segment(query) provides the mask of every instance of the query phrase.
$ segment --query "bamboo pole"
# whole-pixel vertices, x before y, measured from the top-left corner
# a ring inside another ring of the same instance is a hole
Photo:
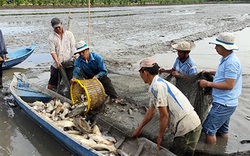
[[[68,26],[67,30],[71,31],[70,30],[70,19],[71,19],[70,15],[70,11],[69,10],[68,22]]]
[[[90,47],[90,0],[88,0],[88,44]]]

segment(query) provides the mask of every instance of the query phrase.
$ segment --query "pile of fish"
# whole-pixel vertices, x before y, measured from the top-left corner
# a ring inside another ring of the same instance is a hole
[[[73,138],[79,142],[81,144],[86,145],[106,155],[116,155],[120,153],[115,146],[116,140],[112,137],[107,135],[103,135],[97,125],[92,125],[88,122],[85,119],[83,113],[86,109],[86,105],[72,105],[66,102],[62,102],[58,99],[52,99],[49,103],[44,103],[40,101],[36,101],[32,103],[28,103],[33,109],[39,113],[47,120],[51,123],[56,126],[60,129],[66,132]]]

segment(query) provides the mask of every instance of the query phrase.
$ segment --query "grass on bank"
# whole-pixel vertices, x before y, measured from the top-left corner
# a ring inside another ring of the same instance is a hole
[[[146,5],[163,5],[184,4],[190,4],[211,3],[249,3],[250,1],[250,0],[89,0],[39,0],[0,0],[0,8],[4,9],[5,8],[42,8],[59,7],[57,8],[63,7],[61,8],[68,7],[81,7],[88,6],[89,1],[92,7],[99,6],[97,7],[104,6],[125,6]]]

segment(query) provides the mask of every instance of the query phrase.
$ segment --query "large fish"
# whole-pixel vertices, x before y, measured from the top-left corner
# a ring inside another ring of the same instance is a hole
[[[76,128],[80,131],[85,134],[88,133],[86,134],[92,133],[92,130],[89,124],[85,119],[80,116],[76,116],[78,117],[74,117],[73,121],[76,126]]]
[[[57,126],[63,130],[73,130],[75,126],[75,125],[72,121],[66,120],[62,120],[58,121],[54,121],[53,123]]]
[[[85,145],[86,145],[96,150],[103,150],[103,149],[107,150],[111,152],[116,152],[117,149],[113,146],[115,145],[109,145],[96,143],[93,139],[89,138],[91,139],[87,139],[80,135],[77,135],[69,134],[78,141]]]
[[[103,137],[101,135],[93,134],[88,134],[89,137],[95,141],[100,144],[112,145],[113,143],[107,140]]]
[[[74,117],[83,113],[86,112],[87,108],[87,106],[85,105],[81,105],[79,106],[78,106],[71,111],[68,115],[68,117]]]

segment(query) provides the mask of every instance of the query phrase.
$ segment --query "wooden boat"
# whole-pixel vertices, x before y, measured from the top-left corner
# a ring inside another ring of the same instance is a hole
[[[35,43],[34,45],[17,50],[12,51],[11,50],[8,54],[9,59],[4,62],[2,69],[5,70],[6,70],[21,63],[22,62],[26,59],[33,53],[37,46]]]
[[[84,136],[80,135],[77,138],[72,136],[72,135],[58,127],[53,121],[47,118],[40,113],[35,110],[30,104],[35,101],[47,102],[54,98],[61,100],[63,102],[67,102],[70,104],[72,104],[70,99],[66,98],[55,92],[47,89],[43,87],[30,82],[23,73],[14,73],[13,79],[10,85],[10,91],[13,95],[16,102],[23,110],[27,115],[46,131],[50,134],[70,151],[75,155],[80,156],[114,156],[125,155],[128,153],[130,153],[126,155],[140,156],[146,156],[150,155],[152,156],[163,155],[167,155],[171,156],[175,154],[173,154],[165,148],[158,150],[156,144],[149,140],[145,138],[141,138],[135,139],[127,137],[120,131],[116,129],[107,123],[103,120],[98,120],[97,125],[106,132],[112,137],[118,141],[114,144],[115,150],[104,152],[103,153],[104,149],[98,150],[91,147],[78,139]]]

